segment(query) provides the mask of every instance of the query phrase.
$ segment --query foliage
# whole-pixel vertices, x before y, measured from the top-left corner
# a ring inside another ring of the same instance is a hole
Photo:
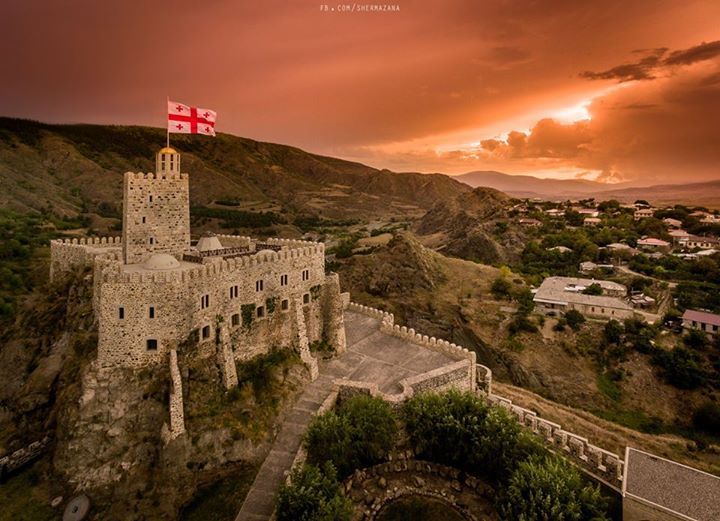
[[[682,389],[694,389],[705,383],[706,375],[700,365],[698,356],[688,349],[681,346],[678,346],[669,351],[660,349],[656,352],[653,358],[653,362],[660,366],[666,379],[670,384]]]
[[[315,463],[330,461],[337,469],[340,476],[345,477],[351,474],[355,469],[367,467],[384,460],[394,444],[397,431],[395,419],[390,405],[382,399],[363,394],[352,397],[340,405],[337,411],[331,410],[315,418],[308,429],[305,442],[308,454],[308,461]]]
[[[242,304],[241,307],[241,312],[242,322],[243,328],[248,329],[251,327],[254,317],[256,306],[255,304]]]
[[[344,227],[351,226],[360,222],[356,219],[334,220],[330,220],[314,215],[299,215],[293,220],[293,224],[299,228],[303,232],[307,232],[318,228],[335,227]]]
[[[278,300],[278,296],[274,296],[266,299],[266,302],[265,302],[268,315],[273,314],[276,308]]]
[[[520,463],[510,479],[508,485],[500,501],[501,518],[508,521],[598,521],[609,520],[605,513],[607,502],[602,496],[598,486],[594,487],[584,483],[578,470],[557,457],[547,456],[543,458],[534,457]]]
[[[194,218],[213,218],[221,220],[220,226],[223,228],[262,228],[270,226],[274,224],[282,224],[286,222],[284,217],[274,212],[251,212],[239,210],[234,210],[222,208],[215,208],[200,206],[195,206],[190,209],[191,216]]]
[[[239,363],[236,366],[239,384],[248,383],[252,386],[254,393],[256,397],[261,397],[265,391],[273,382],[273,373],[276,368],[286,365],[295,357],[292,351],[288,349],[272,348],[268,353],[259,355],[247,361]]]
[[[569,309],[564,315],[565,320],[570,328],[576,331],[580,329],[586,320],[582,313],[574,309]]]
[[[693,424],[695,428],[701,431],[718,436],[720,436],[720,405],[716,402],[707,402],[696,410],[693,416]]]
[[[336,258],[340,259],[345,258],[352,256],[354,250],[357,246],[358,238],[354,236],[343,240],[335,247],[330,249],[328,253],[335,253]]]
[[[321,291],[323,286],[319,285],[315,285],[310,288],[310,293],[312,300],[317,300],[320,296]]]
[[[403,405],[402,414],[411,443],[417,452],[425,459],[457,467],[472,473],[481,474],[492,480],[504,480],[519,462],[539,449],[536,443],[520,426],[515,418],[502,408],[489,406],[484,399],[476,395],[452,390],[442,394],[427,393],[415,396]]]
[[[602,286],[600,284],[596,283],[592,283],[582,291],[583,294],[590,295],[598,296],[603,294]]]
[[[190,503],[183,508],[179,517],[179,521],[206,521],[210,519],[217,521],[225,520],[229,521],[234,520],[237,515],[238,504],[241,504],[251,486],[258,468],[248,467],[236,468],[227,476],[201,488],[195,493]]]
[[[49,492],[43,484],[42,475],[40,470],[41,464],[37,463],[31,467],[21,471],[0,484],[0,504],[2,508],[0,512],[0,521],[49,521],[57,518],[57,512],[49,506]]]
[[[613,319],[606,323],[603,329],[603,339],[606,344],[620,344],[622,339],[622,335],[624,331],[623,325],[618,321]]]
[[[621,390],[613,379],[606,373],[602,373],[597,376],[596,382],[600,392],[609,398],[614,401],[619,401],[621,397]]]
[[[352,514],[352,505],[349,499],[342,494],[341,486],[338,482],[335,470],[330,462],[326,462],[321,469],[314,465],[307,464],[293,471],[289,485],[283,484],[278,494],[277,521],[349,521]]]
[[[492,283],[491,288],[491,292],[496,299],[505,299],[510,297],[512,286],[511,282],[507,278],[502,276],[498,276]]]
[[[706,333],[693,329],[688,332],[683,338],[683,342],[688,348],[695,349],[703,349],[708,344],[708,339]]]
[[[419,495],[417,496],[405,496],[384,506],[380,511],[375,519],[378,521],[463,521],[467,518],[458,513],[446,504],[438,500]]]

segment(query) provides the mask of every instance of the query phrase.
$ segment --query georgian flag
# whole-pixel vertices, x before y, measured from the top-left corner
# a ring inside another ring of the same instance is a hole
[[[216,112],[208,109],[193,107],[179,103],[168,101],[168,132],[172,133],[195,134],[202,134],[212,136],[216,136],[214,128],[216,119]]]

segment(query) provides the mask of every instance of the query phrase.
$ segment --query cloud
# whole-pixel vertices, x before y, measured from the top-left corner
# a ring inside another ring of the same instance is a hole
[[[653,49],[641,49],[632,52],[647,54],[643,58],[634,62],[619,65],[600,72],[585,71],[580,73],[581,77],[594,80],[602,80],[615,79],[621,82],[655,79],[660,73],[674,66],[687,65],[715,58],[720,56],[720,40],[704,43],[685,49],[673,51],[667,56],[668,48],[664,47]]]

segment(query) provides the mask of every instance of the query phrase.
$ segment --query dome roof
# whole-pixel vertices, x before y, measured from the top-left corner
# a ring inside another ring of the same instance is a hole
[[[174,149],[170,147],[162,147],[164,148],[160,149],[159,154],[178,154],[178,152]]]
[[[144,268],[150,270],[168,270],[180,267],[180,262],[171,255],[162,253],[158,253],[151,256],[143,265]]]
[[[205,236],[200,238],[196,246],[198,250],[202,252],[218,250],[223,248],[222,244],[217,237],[213,235]]]

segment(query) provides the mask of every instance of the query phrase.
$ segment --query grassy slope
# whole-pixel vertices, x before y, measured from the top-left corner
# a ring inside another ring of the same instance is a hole
[[[191,174],[191,204],[205,205],[217,199],[234,200],[259,205],[278,205],[290,212],[317,214],[332,217],[400,216],[409,213],[419,215],[438,200],[455,196],[470,189],[465,185],[441,175],[401,174],[378,170],[356,163],[311,154],[289,146],[258,142],[222,133],[213,139],[181,136],[174,138],[174,145],[183,155],[183,170]],[[5,188],[0,196],[0,206],[26,211],[45,207],[62,214],[73,214],[87,209],[96,210],[102,202],[107,213],[119,213],[123,171],[154,171],[154,154],[164,143],[164,130],[155,128],[88,125],[49,125],[23,120],[0,118],[0,180]]]

